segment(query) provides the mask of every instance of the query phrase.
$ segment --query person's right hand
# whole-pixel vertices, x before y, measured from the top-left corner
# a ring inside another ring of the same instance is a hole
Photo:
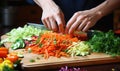
[[[42,21],[43,23],[47,28],[56,32],[64,33],[64,28],[65,24],[64,15],[63,13],[57,5],[53,2],[53,3],[46,4],[42,9],[43,9],[42,17]]]

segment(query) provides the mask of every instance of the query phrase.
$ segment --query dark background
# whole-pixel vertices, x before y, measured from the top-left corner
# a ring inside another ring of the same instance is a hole
[[[41,15],[42,11],[40,7],[34,3],[29,2],[26,0],[0,0],[0,35],[6,34],[5,33],[10,31],[11,29],[16,28],[20,26],[23,26],[29,22],[32,23],[40,23]]]
[[[8,33],[11,29],[16,28],[20,26],[23,26],[29,22],[32,23],[38,23],[39,25],[40,21],[42,12],[42,10],[39,6],[34,3],[30,2],[32,0],[0,0],[0,36],[6,33],[7,31]],[[116,29],[120,29],[120,9],[116,10],[115,9],[114,18],[114,24],[113,22],[114,26],[115,31]]]

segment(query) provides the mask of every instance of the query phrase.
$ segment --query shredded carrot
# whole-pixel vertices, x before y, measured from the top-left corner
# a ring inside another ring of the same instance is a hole
[[[63,51],[67,49],[67,46],[68,48],[71,44],[72,46],[72,42],[76,42],[79,40],[75,37],[73,37],[67,34],[64,35],[62,34],[51,32],[46,33],[42,34],[40,38],[39,37],[39,42],[32,46],[26,46],[26,49],[31,48],[33,53],[42,54],[44,54],[44,58],[46,58],[46,59],[50,57],[48,56],[52,56],[59,57],[64,56],[68,57],[69,55]]]

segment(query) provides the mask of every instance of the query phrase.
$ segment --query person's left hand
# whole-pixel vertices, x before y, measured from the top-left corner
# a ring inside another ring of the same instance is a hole
[[[66,26],[66,28],[65,32],[69,34],[73,34],[75,30],[76,31],[81,31],[85,32],[89,30],[88,29],[95,25],[95,24],[101,17],[101,12],[96,12],[96,11],[91,9],[91,10],[80,11],[76,12],[68,22]]]

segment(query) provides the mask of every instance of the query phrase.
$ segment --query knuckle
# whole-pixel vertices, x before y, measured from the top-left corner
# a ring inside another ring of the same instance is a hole
[[[77,12],[73,14],[76,16],[79,15]]]
[[[42,17],[43,22],[44,21],[49,19],[49,17]]]
[[[55,16],[60,16],[60,13],[56,13]]]
[[[77,15],[77,16],[81,14],[80,12],[77,12],[73,15]]]

